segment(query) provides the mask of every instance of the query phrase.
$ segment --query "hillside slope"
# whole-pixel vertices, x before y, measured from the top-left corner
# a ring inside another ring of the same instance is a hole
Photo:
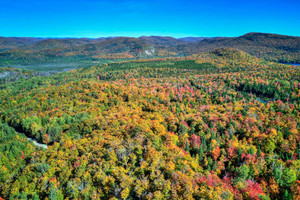
[[[261,57],[269,60],[281,62],[300,62],[300,37],[296,37],[280,35],[275,34],[257,33],[249,33],[239,37],[226,38],[206,39],[194,44],[176,46],[174,51],[180,51],[187,55],[196,54],[200,52],[204,52],[213,50],[217,48],[237,48],[257,57]]]
[[[0,52],[3,51],[15,48],[17,48],[34,44],[36,42],[43,40],[42,38],[35,38],[17,37],[0,37]]]
[[[74,38],[64,39],[49,39],[40,41],[32,39],[25,40],[18,39],[23,42],[18,43],[16,39],[10,43],[13,49],[3,50],[0,54],[0,64],[25,64],[55,62],[66,62],[82,60],[92,61],[93,60],[111,60],[156,57],[185,56],[211,51],[220,48],[235,48],[246,52],[254,56],[266,59],[266,60],[287,63],[300,63],[300,37],[296,37],[272,34],[260,33],[249,33],[240,37],[222,38],[195,38],[179,39],[168,37],[155,36],[134,38],[130,37],[101,38],[97,39]],[[17,42],[20,47],[15,47]]]

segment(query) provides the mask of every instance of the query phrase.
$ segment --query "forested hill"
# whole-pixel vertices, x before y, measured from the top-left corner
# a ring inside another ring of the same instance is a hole
[[[0,37],[0,52],[3,51],[11,49],[20,47],[27,46],[34,44],[34,43],[42,40],[44,39],[39,38],[35,38],[17,37]]]
[[[113,60],[119,60],[141,58],[148,58],[177,56],[178,57],[192,55],[210,51],[219,48],[234,48],[242,50],[254,56],[263,58],[267,60],[286,63],[300,63],[300,37],[287,36],[281,35],[261,33],[249,33],[239,37],[223,38],[225,37],[213,38],[202,38],[198,37],[182,38],[177,39],[172,37],[152,36],[148,37],[144,36],[138,38],[126,37],[100,38],[96,39],[80,38],[52,39],[26,38],[8,38],[0,37],[0,65],[19,64],[47,63],[58,62],[66,62],[84,60],[94,61]]]
[[[212,50],[218,48],[222,48],[226,47],[235,48],[242,50],[255,56],[264,58],[268,60],[282,62],[300,62],[300,37],[296,37],[280,35],[275,34],[255,33],[249,33],[239,37],[225,38],[205,39],[195,44],[177,46],[177,51],[181,51],[185,54],[195,54],[200,52],[198,51],[204,52]]]

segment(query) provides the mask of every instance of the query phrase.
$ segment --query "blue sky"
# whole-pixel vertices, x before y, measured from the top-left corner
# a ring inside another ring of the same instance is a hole
[[[158,35],[179,37],[194,36],[238,36],[250,32],[264,32],[300,36],[300,0],[248,0],[250,1],[224,0],[199,1],[191,0],[111,0],[53,0],[49,1],[41,0],[0,0],[0,36],[7,36],[40,37],[86,37],[127,36]]]

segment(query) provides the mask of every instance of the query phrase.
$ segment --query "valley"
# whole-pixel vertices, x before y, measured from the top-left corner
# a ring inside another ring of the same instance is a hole
[[[18,38],[0,38],[0,66],[9,66],[24,65],[29,66],[26,68],[38,69],[33,65],[38,65],[53,64],[62,65],[70,63],[78,63],[81,65],[89,65],[93,62],[102,62],[102,64],[112,62],[136,59],[159,58],[173,57],[192,56],[204,52],[208,52],[220,48],[236,48],[257,57],[270,61],[285,63],[300,63],[300,38],[298,37],[280,35],[263,33],[249,33],[238,37],[192,38],[185,39],[181,38],[177,39],[172,37],[150,36],[149,37],[143,36],[138,38],[128,37],[111,37],[94,39],[80,38],[54,39]],[[4,46],[9,39],[13,45],[9,46]]]

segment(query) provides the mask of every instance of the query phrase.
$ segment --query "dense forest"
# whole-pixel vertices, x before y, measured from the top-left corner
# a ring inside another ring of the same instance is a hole
[[[213,50],[219,48],[236,48],[246,52],[254,56],[266,59],[266,60],[278,62],[283,63],[300,63],[300,37],[296,37],[280,35],[275,34],[253,33],[249,33],[239,37],[227,38],[220,38],[208,39],[201,41],[198,43],[193,43],[190,45],[179,45],[175,48],[180,51],[184,54],[195,54],[199,52],[205,52]]]
[[[193,37],[185,38],[180,38],[153,36],[148,37],[144,36],[138,38],[128,37],[113,37],[93,39],[83,38],[76,39],[72,38],[60,39],[26,38],[10,38],[0,37],[0,66],[23,65],[29,65],[43,63],[52,63],[83,62],[87,60],[93,62],[100,62],[99,64],[107,63],[110,61],[120,61],[145,58],[154,58],[177,57],[197,55],[201,52],[207,52],[221,48],[235,48],[269,61],[284,63],[300,63],[300,37],[261,33],[249,33],[242,36],[229,38],[224,37],[210,38]]]
[[[186,57],[144,58],[95,65],[53,75],[42,76],[33,71],[10,68],[3,69],[0,73],[0,199],[47,199],[51,200],[74,199],[221,199],[281,200],[300,199],[300,66],[286,65],[268,61],[236,49],[222,48],[200,54],[194,54]],[[140,44],[137,39],[130,39],[135,41],[135,49],[146,49],[147,43]],[[6,71],[13,72],[17,75],[8,80],[1,76]],[[49,147],[43,149],[33,143],[32,139]]]

